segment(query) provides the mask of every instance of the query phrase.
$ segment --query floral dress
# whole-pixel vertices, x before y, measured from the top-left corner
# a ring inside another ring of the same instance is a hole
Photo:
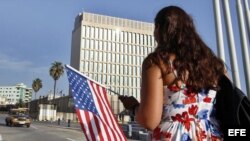
[[[218,127],[219,127],[217,122],[214,117],[214,110],[213,106],[215,101],[216,91],[214,90],[204,90],[199,93],[192,93],[184,84],[183,87],[180,89],[174,86],[168,87],[164,85],[164,100],[163,113],[160,125],[152,132],[151,136],[153,141],[160,141],[164,140],[169,141],[167,140],[174,141],[205,141],[222,140],[222,135]]]

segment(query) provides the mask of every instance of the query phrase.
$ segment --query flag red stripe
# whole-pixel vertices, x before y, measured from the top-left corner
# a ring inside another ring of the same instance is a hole
[[[85,128],[83,124],[83,122],[80,114],[80,110],[78,109],[76,109],[76,113],[78,117],[78,118],[80,121],[80,123],[82,130],[85,135],[85,136],[87,139],[89,141]]]
[[[101,111],[102,109],[101,114],[102,112],[103,116],[108,118],[108,120],[104,121],[103,122],[107,125],[105,126],[109,126],[112,133],[113,133],[113,138],[114,136],[115,140],[121,140],[121,139],[118,134],[117,132],[119,132],[116,128],[115,130],[115,126],[112,121],[113,114],[110,115],[110,113],[109,115],[110,111],[111,110],[107,109],[107,107],[103,101],[103,99],[99,97],[102,97],[100,96],[104,94],[100,93],[99,88],[101,88],[97,85],[95,86],[97,86],[95,90],[99,91],[98,92],[97,94],[98,98],[97,96],[98,103],[101,103],[103,105]],[[105,110],[107,111],[104,111]],[[103,114],[104,113],[106,114]]]
[[[96,140],[93,129],[91,122],[92,119],[90,119],[89,112],[88,111],[84,111],[84,114],[86,118],[88,129],[89,127],[90,136],[91,134],[91,138],[93,141],[97,141]]]
[[[111,129],[116,131],[116,136],[118,135],[119,140],[122,140],[122,137],[121,137],[119,129],[116,127],[118,126],[116,122],[115,124],[113,120],[114,119],[114,115],[112,111],[110,110],[111,108],[109,106],[109,100],[108,102],[107,98],[105,98],[106,93],[105,89],[101,88],[103,87],[98,87],[98,92],[100,93],[99,97],[100,95],[99,99],[100,98],[104,104],[106,109],[107,109],[109,117],[110,117],[111,123],[113,127],[113,129]]]
[[[106,129],[107,129],[106,131],[108,131],[108,129],[106,128],[110,126],[108,126],[109,124],[109,122],[106,115],[105,115],[106,113],[103,108],[104,108],[105,104],[104,106],[103,103],[101,103],[100,97],[99,99],[100,93],[95,91],[97,90],[94,88],[94,85],[92,81],[90,81],[90,83],[93,89],[92,89],[96,95],[94,96],[96,96],[99,107],[100,111],[101,110],[100,114],[103,114],[99,116],[102,116],[104,118],[104,122],[102,119],[103,124],[104,124]],[[111,133],[109,132],[108,136],[113,136],[111,137],[115,138],[115,141],[118,140],[116,136],[115,137],[115,133],[112,129],[111,127],[110,129]]]
[[[116,119],[113,115],[112,118],[114,121],[113,121],[116,125],[116,130],[119,131],[119,137],[120,135],[122,139],[125,140],[126,140],[126,136],[125,136],[123,131],[118,123],[117,118]],[[101,96],[105,99],[105,100],[108,106],[109,111],[110,110],[111,114],[113,114],[113,112],[109,109],[111,109],[111,106],[109,102],[106,94],[104,95]],[[105,92],[106,93],[106,89],[102,87],[101,86],[103,92],[104,90]]]
[[[109,134],[110,134],[108,130],[110,130],[106,127],[104,127],[108,125],[106,125],[105,126],[101,119],[100,116],[95,116],[96,118],[99,122],[98,121],[100,128],[100,129],[104,139],[107,140],[112,141],[110,140],[114,140],[114,138],[111,138]]]
[[[113,124],[113,130],[115,130],[119,138],[119,140],[122,140],[124,137],[122,133],[123,133],[119,128],[118,122],[114,122],[116,121],[113,119],[117,119],[115,118],[113,112],[111,111],[111,107],[107,98],[106,92],[104,88],[100,87],[97,88],[99,94],[100,94],[98,98],[104,103],[104,105],[108,112],[107,114],[110,115],[107,117],[110,117],[111,121],[112,126]]]
[[[126,139],[126,136],[125,136],[123,131],[120,125],[118,125],[118,121],[117,118],[116,119],[113,115],[112,117],[113,119],[115,124],[118,126],[115,127],[119,129],[116,129],[121,132],[119,132],[120,134],[118,135],[121,135],[123,139],[127,140]],[[103,95],[103,97],[107,102],[109,109],[111,109],[111,106],[109,102],[108,101],[107,95]],[[105,90],[107,89],[103,88],[102,87],[103,91],[107,91]],[[112,110],[111,112],[113,113]]]
[[[100,138],[101,141],[104,141],[103,132],[101,130],[99,123],[100,122],[99,119],[97,119],[96,115],[93,115],[95,123],[97,128],[98,134]]]
[[[120,130],[117,131],[121,131],[120,132],[119,136],[121,133],[122,137],[123,138],[126,140],[126,136],[125,136],[123,131],[120,125],[115,126]],[[118,122],[117,118],[113,117],[114,123],[117,124],[118,124]],[[103,95],[104,99],[107,101],[108,101],[107,95]],[[111,106],[109,102],[107,102],[109,108],[110,110],[111,108]],[[106,92],[106,89],[102,88],[104,92],[105,90]]]

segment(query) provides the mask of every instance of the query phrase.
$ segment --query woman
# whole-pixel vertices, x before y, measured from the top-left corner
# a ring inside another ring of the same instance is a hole
[[[186,12],[180,8],[175,6],[170,6],[164,8],[157,13],[155,20],[155,29],[154,34],[157,44],[156,50],[147,56],[143,63],[142,68],[141,103],[137,104],[136,117],[137,122],[147,129],[152,131],[152,140],[221,140],[222,138],[221,133],[216,120],[214,119],[213,110],[217,87],[217,82],[220,76],[224,74],[224,65],[223,63],[202,40],[196,31],[191,17]]]

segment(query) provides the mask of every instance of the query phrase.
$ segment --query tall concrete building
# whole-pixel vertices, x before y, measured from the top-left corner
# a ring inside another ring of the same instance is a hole
[[[154,25],[150,23],[120,18],[84,12],[79,14],[75,19],[74,29],[72,33],[71,60],[71,66],[95,80],[106,86],[110,89],[109,93],[115,92],[122,95],[133,95],[139,99],[140,95],[141,69],[142,61],[148,54],[154,50],[155,46],[155,41],[153,35]]]
[[[32,88],[28,88],[25,84],[21,83],[13,86],[0,86],[0,97],[2,97],[6,99],[5,102],[7,104],[13,104],[20,103],[22,101],[24,103],[26,103],[30,101],[31,100],[32,92]]]

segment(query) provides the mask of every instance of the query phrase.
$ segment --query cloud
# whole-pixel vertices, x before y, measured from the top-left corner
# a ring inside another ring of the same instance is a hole
[[[29,71],[27,72],[39,73],[43,73],[44,71],[48,71],[48,67],[42,66],[40,66],[38,67],[34,65],[36,64],[31,61],[24,60],[20,60],[16,58],[13,58],[4,54],[0,53],[0,69],[4,69],[16,71],[22,72],[26,72]]]

